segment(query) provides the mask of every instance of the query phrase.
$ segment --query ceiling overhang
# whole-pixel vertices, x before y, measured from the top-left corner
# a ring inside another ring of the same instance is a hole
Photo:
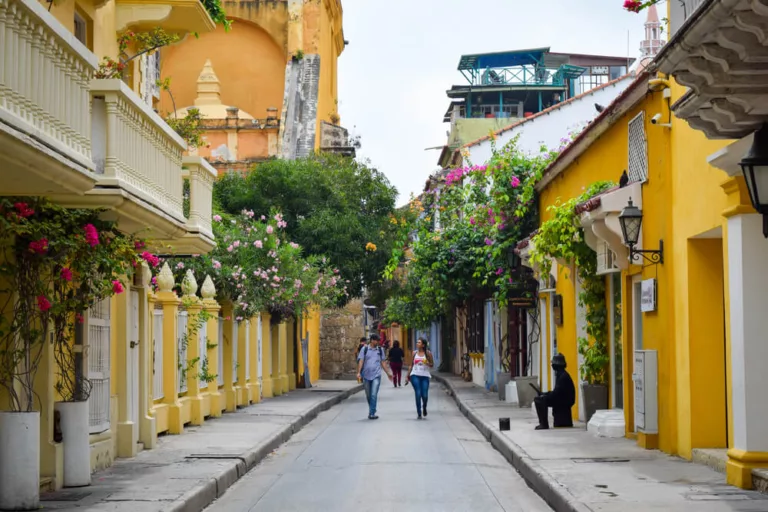
[[[588,202],[580,215],[581,224],[585,231],[585,241],[595,252],[600,252],[599,243],[605,243],[615,256],[614,263],[618,269],[624,270],[629,267],[629,251],[623,240],[619,217],[622,211],[627,205],[630,198],[637,207],[642,210],[642,183],[636,182],[621,188],[616,189],[599,196]],[[638,241],[637,248],[642,250],[642,233]]]
[[[674,76],[677,82],[691,89],[672,106],[676,116],[687,121],[691,127],[704,132],[711,139],[739,139],[757,130],[768,120],[768,0],[708,0],[691,15],[658,55],[652,65],[653,69]]]

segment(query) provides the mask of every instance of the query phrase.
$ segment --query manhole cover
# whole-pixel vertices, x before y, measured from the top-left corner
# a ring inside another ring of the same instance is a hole
[[[60,492],[44,494],[40,496],[40,501],[53,502],[74,502],[79,501],[91,495],[91,492],[77,491],[60,491]]]

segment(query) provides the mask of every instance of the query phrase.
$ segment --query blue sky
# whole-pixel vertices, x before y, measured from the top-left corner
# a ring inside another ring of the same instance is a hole
[[[441,122],[449,101],[444,93],[453,84],[462,83],[464,79],[456,69],[460,55],[549,46],[555,52],[596,54],[638,57],[645,15],[629,13],[622,9],[622,0],[387,0],[342,0],[344,15],[344,33],[349,45],[339,59],[339,105],[342,124],[362,137],[362,148],[357,154],[385,173],[400,192],[399,204],[405,203],[411,192],[420,192],[428,175],[437,168],[438,151],[424,148],[445,144],[448,125]],[[667,10],[660,4],[660,17]]]

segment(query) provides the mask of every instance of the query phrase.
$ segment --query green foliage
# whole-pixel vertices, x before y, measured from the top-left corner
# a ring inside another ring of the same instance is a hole
[[[202,137],[204,130],[202,123],[202,118],[199,109],[193,107],[187,109],[185,116],[181,118],[176,117],[175,113],[165,118],[166,123],[186,142],[189,147],[199,147],[204,145],[205,143]]]
[[[552,258],[575,267],[582,289],[578,299],[580,306],[585,308],[587,337],[578,339],[578,352],[583,358],[580,370],[582,379],[590,384],[607,384],[610,358],[608,340],[606,294],[605,277],[597,275],[597,261],[596,254],[586,243],[575,206],[615,186],[610,182],[602,181],[593,184],[583,194],[564,203],[558,203],[549,207],[550,219],[542,223],[537,233],[532,239],[532,248],[530,252],[530,260],[544,276],[550,273]]]
[[[230,30],[232,22],[226,18],[227,16],[222,4],[221,0],[201,0],[202,3],[215,23],[223,26],[226,32]]]
[[[265,216],[273,207],[281,211],[287,224],[285,234],[300,245],[308,256],[327,257],[329,263],[339,270],[341,279],[346,285],[350,297],[360,297],[364,287],[371,289],[377,285],[391,251],[394,228],[389,222],[395,204],[396,190],[382,173],[350,158],[331,154],[323,154],[295,160],[273,160],[262,163],[246,174],[230,173],[217,182],[214,188],[214,199],[224,211],[234,215],[245,209]],[[341,297],[340,305],[347,301],[346,297]]]
[[[483,293],[505,304],[511,292],[522,292],[523,282],[515,269],[509,267],[508,255],[519,241],[535,229],[537,220],[534,185],[557,153],[541,147],[538,153],[531,155],[519,149],[515,138],[498,151],[492,138],[492,156],[487,165],[454,169],[435,177],[437,185],[419,198],[412,198],[408,208],[402,210],[390,220],[397,230],[390,260],[383,276],[400,284],[387,305],[385,319],[416,327],[424,326],[456,305],[463,303],[474,293]]]
[[[0,293],[0,384],[8,393],[12,410],[31,411],[35,394],[32,388],[44,343],[53,342],[56,365],[56,388],[64,401],[86,400],[90,392],[90,382],[77,374],[75,351],[72,339],[88,309],[107,297],[124,291],[123,279],[138,264],[137,249],[142,247],[142,242],[117,230],[115,224],[99,219],[104,211],[83,209],[65,209],[42,198],[1,198],[0,203]]]

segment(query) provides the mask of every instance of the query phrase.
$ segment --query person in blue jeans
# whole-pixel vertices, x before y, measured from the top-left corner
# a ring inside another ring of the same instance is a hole
[[[389,370],[387,360],[383,348],[379,346],[379,336],[376,334],[372,334],[368,345],[360,350],[358,354],[358,381],[362,380],[369,408],[369,412],[368,419],[373,420],[378,419],[377,413],[377,397],[381,382],[381,374],[382,368],[387,375],[390,381],[392,381],[392,375]]]
[[[434,360],[432,354],[428,349],[428,341],[424,338],[420,337],[417,341],[416,350],[413,357],[409,379],[413,386],[415,394],[417,414],[417,419],[421,420],[422,416],[427,417],[428,413],[427,408],[429,387],[431,376],[430,369],[434,364]]]

